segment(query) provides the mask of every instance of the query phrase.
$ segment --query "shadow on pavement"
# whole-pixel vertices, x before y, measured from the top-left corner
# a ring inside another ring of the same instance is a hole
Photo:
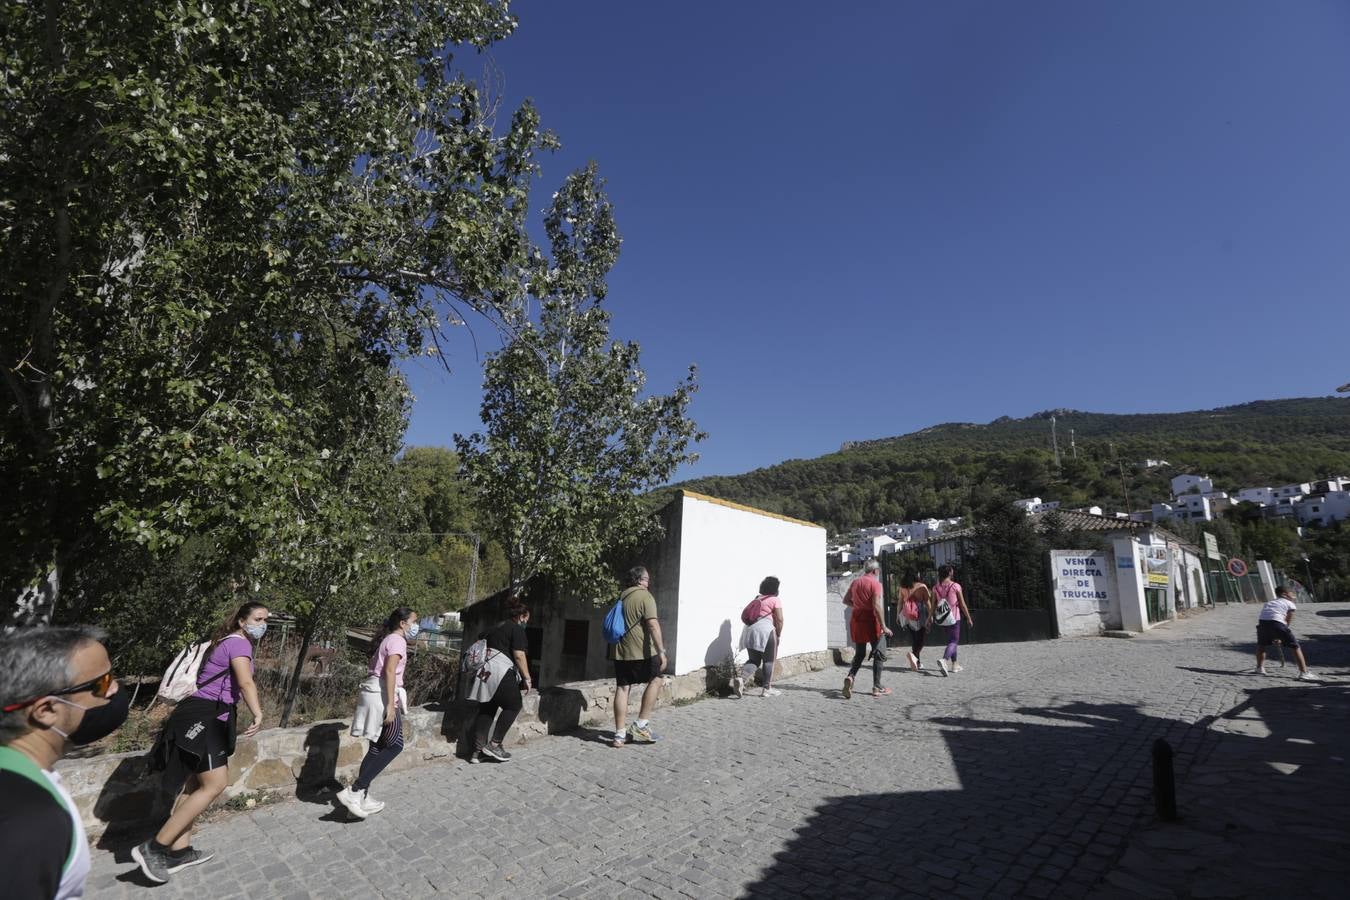
[[[1316,688],[1254,680],[1245,700],[1224,713],[1191,723],[1152,716],[1129,704],[1073,702],[1053,707],[1020,707],[1017,720],[991,721],[954,717],[931,720],[943,727],[950,760],[934,756],[896,770],[896,790],[830,798],[816,808],[745,896],[760,897],[818,893],[842,896],[955,893],[1070,897],[1128,892],[1148,896],[1340,896],[1350,869],[1342,844],[1350,825],[1350,783],[1343,760],[1350,743],[1350,685],[1332,683]],[[1156,822],[1153,813],[1151,749],[1159,737],[1173,748],[1180,822]],[[925,767],[938,771],[949,764],[956,771],[957,789],[925,789]],[[1340,662],[1346,643],[1317,639],[1327,662]],[[1267,856],[1274,839],[1280,848],[1278,866],[1252,865]]]

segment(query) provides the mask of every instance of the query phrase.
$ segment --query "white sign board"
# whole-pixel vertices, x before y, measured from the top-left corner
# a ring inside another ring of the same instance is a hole
[[[1120,614],[1116,598],[1114,571],[1110,554],[1100,551],[1072,550],[1052,550],[1051,556],[1054,578],[1054,591],[1060,634],[1065,635],[1099,634],[1104,628],[1120,628]]]
[[[1206,554],[1210,559],[1222,559],[1218,546],[1217,539],[1213,534],[1206,532],[1204,535]]]

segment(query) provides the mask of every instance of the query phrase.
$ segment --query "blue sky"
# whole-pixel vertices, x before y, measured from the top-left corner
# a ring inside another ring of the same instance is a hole
[[[1335,2],[1132,2],[642,3],[524,0],[513,5],[521,28],[486,57],[462,59],[472,73],[489,59],[500,71],[505,109],[531,97],[564,148],[544,161],[533,204],[540,211],[567,172],[594,159],[606,179],[625,244],[607,298],[615,337],[639,341],[652,389],[667,390],[694,363],[701,383],[691,413],[710,436],[680,478],[732,473],[833,451],[844,440],[896,435],[950,420],[982,422],[1057,407],[1121,413],[1198,409],[1269,398],[1328,394],[1350,379],[1350,302],[1350,53],[1350,4]],[[408,368],[416,399],[407,443],[450,445],[452,433],[477,430],[482,371],[475,357],[500,343],[486,322],[452,342],[451,375],[423,362]]]

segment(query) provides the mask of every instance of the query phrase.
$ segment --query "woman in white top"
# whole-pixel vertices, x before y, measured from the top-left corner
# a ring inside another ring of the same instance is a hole
[[[418,614],[410,608],[400,607],[392,611],[376,637],[368,676],[361,686],[352,727],[353,736],[368,738],[371,743],[354,783],[340,791],[336,799],[355,817],[364,818],[383,809],[385,804],[370,797],[369,789],[372,782],[403,750],[402,716],[408,705],[403,685],[403,677],[408,655],[408,640],[415,638],[419,631]]]

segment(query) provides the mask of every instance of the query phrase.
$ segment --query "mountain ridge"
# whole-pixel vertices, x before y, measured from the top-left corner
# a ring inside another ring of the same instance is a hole
[[[838,528],[909,519],[966,514],[994,489],[1058,500],[1066,504],[1140,508],[1170,495],[1169,478],[1188,471],[1214,476],[1217,489],[1235,491],[1243,487],[1305,482],[1326,475],[1350,474],[1350,398],[1332,396],[1265,400],[1179,413],[1099,413],[1053,408],[1019,418],[1002,416],[988,423],[949,422],[890,437],[845,442],[840,450],[810,459],[791,459],[738,475],[696,478],[674,485]],[[1051,443],[1050,415],[1056,416],[1061,460],[1056,466]],[[1168,460],[1164,470],[1139,468],[1145,458]]]

